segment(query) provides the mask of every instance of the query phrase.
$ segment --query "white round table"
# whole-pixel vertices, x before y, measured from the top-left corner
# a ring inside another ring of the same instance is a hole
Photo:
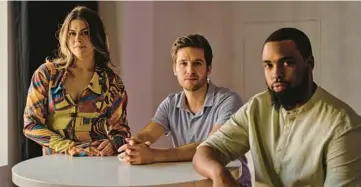
[[[206,187],[212,185],[211,181],[200,175],[195,171],[191,162],[181,162],[161,163],[145,165],[130,165],[121,161],[116,157],[72,157],[68,155],[56,154],[53,155],[43,156],[27,160],[17,164],[12,169],[12,180],[17,186],[24,187],[113,187],[141,187],[145,186],[170,187]],[[227,167],[236,168],[240,167],[240,162],[236,161],[228,164]]]

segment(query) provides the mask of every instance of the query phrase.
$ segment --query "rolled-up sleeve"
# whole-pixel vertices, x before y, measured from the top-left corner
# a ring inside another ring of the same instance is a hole
[[[222,156],[222,161],[224,165],[231,161],[237,159],[241,156],[245,154],[249,149],[248,130],[247,116],[246,111],[247,105],[244,105],[234,114],[231,117],[220,129],[209,137],[203,142],[198,146],[209,146],[213,148],[219,152]]]
[[[361,124],[351,127],[353,125],[346,125],[350,122],[347,120],[345,121],[341,121],[346,123],[337,128],[334,136],[331,140],[329,145],[326,151],[326,179],[324,185],[326,187],[332,187],[336,186],[343,187],[361,187],[361,144],[360,146],[361,138]]]

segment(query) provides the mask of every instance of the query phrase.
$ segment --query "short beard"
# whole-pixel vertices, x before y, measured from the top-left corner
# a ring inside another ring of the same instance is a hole
[[[196,91],[200,89],[202,87],[207,83],[208,83],[208,79],[209,78],[205,77],[204,78],[200,80],[198,84],[197,84],[192,87],[188,88],[184,87],[185,90],[190,91]]]
[[[282,105],[285,109],[292,108],[296,105],[304,102],[307,98],[307,94],[312,87],[309,86],[309,78],[306,70],[306,74],[304,74],[303,80],[300,85],[297,86],[292,88],[291,87],[287,87],[285,91],[280,92],[276,92],[272,90],[272,89],[268,87],[268,90],[271,95],[272,105],[277,109],[275,110],[279,110]]]

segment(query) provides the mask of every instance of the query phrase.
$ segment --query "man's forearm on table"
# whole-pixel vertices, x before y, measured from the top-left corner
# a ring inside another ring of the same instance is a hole
[[[225,167],[223,162],[221,158],[219,157],[222,156],[218,153],[212,148],[208,146],[203,146],[199,147],[195,154],[193,158],[193,166],[194,164],[196,170],[202,175],[208,178],[213,180],[223,174],[229,172]]]
[[[185,145],[178,147],[166,149],[153,149],[153,154],[155,162],[163,162],[182,161],[191,161],[196,151],[197,147],[201,142],[197,142],[193,143]]]

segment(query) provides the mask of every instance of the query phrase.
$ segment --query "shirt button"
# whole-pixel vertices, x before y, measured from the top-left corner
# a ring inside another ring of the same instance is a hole
[[[277,165],[276,167],[275,165],[275,169],[276,173],[279,173],[280,171],[280,166]]]

